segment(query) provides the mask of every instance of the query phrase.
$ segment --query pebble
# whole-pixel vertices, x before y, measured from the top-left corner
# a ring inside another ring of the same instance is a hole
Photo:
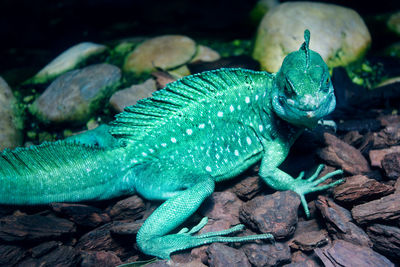
[[[17,108],[16,106],[17,102],[10,88],[5,80],[0,76],[0,151],[6,148],[14,148],[18,146],[22,145],[22,136],[21,129],[23,123],[21,119],[18,115]]]
[[[36,83],[44,83],[49,81],[66,72],[71,70],[75,68],[82,62],[93,56],[98,55],[104,52],[107,48],[106,46],[89,42],[84,42],[75,45],[69,48],[62,53],[53,60],[35,75],[29,82]]]
[[[118,67],[108,64],[96,64],[78,70],[74,70],[66,73],[56,79],[50,85],[35,101],[28,110],[40,120],[47,123],[62,123],[83,124],[97,111],[102,107],[98,105],[103,99],[110,96],[118,84],[121,77],[121,72]]]
[[[119,113],[123,111],[125,107],[135,105],[138,100],[146,98],[151,97],[152,93],[156,91],[157,89],[156,83],[154,79],[147,79],[144,83],[136,85],[132,85],[131,87],[117,91],[111,97],[109,101],[110,105],[115,112]]]
[[[288,2],[279,5],[264,16],[259,26],[257,34],[253,53],[253,57],[261,63],[262,69],[271,72],[278,72],[284,57],[290,52],[298,50],[304,41],[303,35],[305,29],[309,29],[311,33],[310,48],[319,53],[326,62],[329,67],[341,66],[345,66],[363,57],[371,42],[371,37],[367,27],[361,17],[352,9],[331,4],[308,2]]]
[[[148,73],[158,69],[167,70],[175,68],[188,62],[195,56],[196,50],[196,43],[188,37],[180,35],[164,35],[147,40],[134,49],[135,50],[126,57],[123,70],[127,72],[132,72],[138,75],[144,73]]]

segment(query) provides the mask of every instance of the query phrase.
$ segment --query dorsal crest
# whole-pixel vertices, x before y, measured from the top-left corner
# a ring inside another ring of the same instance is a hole
[[[304,38],[305,40],[300,49],[304,51],[306,60],[306,68],[307,70],[310,65],[310,51],[309,47],[310,37],[310,32],[307,28],[304,32]]]
[[[154,128],[170,122],[172,116],[184,116],[191,110],[197,108],[208,100],[214,99],[227,90],[235,90],[239,87],[245,87],[254,88],[258,84],[265,84],[265,80],[271,75],[266,72],[261,72],[237,68],[226,68],[201,73],[185,77],[169,84],[164,88],[158,91],[154,92],[152,97],[140,100],[133,106],[126,107],[122,113],[116,115],[116,119],[111,124],[110,133],[121,140],[126,143],[138,141],[142,140],[152,132]]]

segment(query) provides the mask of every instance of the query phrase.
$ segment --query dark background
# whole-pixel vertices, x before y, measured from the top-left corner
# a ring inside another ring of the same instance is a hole
[[[257,1],[253,0],[206,0],[200,1],[178,0],[163,1],[159,0],[73,0],[67,1],[45,0],[0,0],[0,74],[11,69],[32,66],[41,67],[64,50],[73,45],[83,41],[91,41],[101,43],[116,39],[139,36],[148,36],[167,33],[172,33],[186,34],[193,38],[199,37],[203,38],[236,39],[252,39],[256,30],[256,25],[252,24],[249,18],[249,13]],[[378,14],[385,14],[400,9],[399,1],[393,1],[383,0],[379,1],[343,0],[341,1],[318,1],[332,3],[352,8],[365,18],[372,17]],[[378,29],[376,39],[384,39],[384,35],[380,38]],[[379,45],[379,41],[375,42],[374,31],[372,31],[374,42]]]

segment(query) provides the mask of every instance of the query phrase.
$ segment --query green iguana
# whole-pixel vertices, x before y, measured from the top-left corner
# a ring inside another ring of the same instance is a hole
[[[266,72],[241,69],[221,69],[188,76],[169,84],[163,89],[154,93],[152,97],[140,101],[135,105],[126,108],[111,125],[109,133],[88,134],[67,140],[4,151],[0,158],[0,203],[24,205],[43,204],[53,202],[97,200],[137,193],[149,200],[166,200],[145,222],[137,234],[137,244],[144,253],[162,258],[169,258],[172,252],[214,242],[238,242],[259,239],[273,238],[270,234],[263,234],[239,237],[226,236],[242,229],[244,225],[238,225],[226,230],[198,235],[194,235],[208,222],[206,217],[190,231],[186,228],[174,234],[169,234],[194,213],[205,199],[214,191],[215,183],[235,177],[255,163],[261,160],[259,175],[268,185],[277,190],[292,190],[299,193],[305,212],[309,215],[305,194],[326,189],[337,185],[342,179],[326,185],[318,185],[327,179],[342,172],[338,170],[318,179],[322,166],[309,178],[303,179],[304,171],[296,179],[277,168],[286,157],[292,144],[305,128],[313,128],[322,117],[330,113],[335,108],[335,98],[327,66],[318,53],[309,49],[309,30],[304,33],[305,41],[299,50],[287,55],[278,73],[270,74]]]

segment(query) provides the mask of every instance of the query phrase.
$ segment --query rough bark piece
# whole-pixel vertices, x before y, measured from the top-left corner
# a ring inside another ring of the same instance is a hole
[[[367,233],[370,237],[374,245],[374,249],[385,255],[389,257],[394,258],[400,259],[400,229],[397,227],[379,224],[374,224],[367,227]]]
[[[23,258],[25,257],[26,253],[25,249],[21,248],[22,247],[11,245],[0,245],[0,266],[12,266],[18,262]]]
[[[394,267],[394,264],[384,256],[372,250],[371,248],[359,246],[353,244],[342,240],[335,240],[330,247],[318,248],[314,251],[326,267],[353,266],[367,266]]]
[[[334,188],[333,193],[335,199],[341,202],[348,203],[359,203],[364,202],[367,200],[372,200],[390,194],[394,192],[394,187],[379,182],[373,179],[370,179],[363,175],[354,175],[356,176],[347,177],[345,183],[339,185]]]
[[[87,233],[81,237],[75,247],[80,250],[89,251],[111,251],[115,253],[119,257],[123,260],[127,259],[135,253],[134,246],[135,239],[132,239],[128,242],[121,243],[114,239],[111,234],[110,229],[115,226],[123,224],[117,221],[115,222],[109,223],[95,229]]]
[[[355,244],[363,246],[371,247],[372,243],[366,233],[359,227],[353,223],[352,224],[352,219],[349,211],[340,206],[336,204],[331,200],[323,196],[319,196],[316,202],[316,206],[320,211],[325,221],[328,230],[331,235],[336,239],[342,239]]]
[[[289,264],[284,265],[284,267],[319,267],[321,266],[317,260],[315,256],[313,253],[314,257],[309,256],[300,251],[295,251],[297,252],[292,253],[291,263]]]
[[[41,257],[56,248],[60,246],[62,243],[58,241],[48,241],[50,242],[43,243],[31,249],[32,255],[32,257],[37,258]]]
[[[243,203],[235,194],[229,191],[225,191],[221,192],[215,192],[208,198],[206,200],[201,207],[200,210],[201,215],[206,216],[211,219],[216,220],[221,220],[230,222],[231,225],[235,225],[240,223],[239,218],[239,211]]]
[[[79,225],[89,227],[97,227],[98,225],[106,223],[110,221],[110,217],[100,209],[90,206],[82,204],[62,203],[52,203],[51,206],[53,210],[62,216],[67,217],[72,221]]]
[[[122,221],[115,225],[114,225],[110,228],[110,232],[112,236],[119,237],[127,237],[134,238],[142,225],[144,221],[145,220],[138,220],[133,222],[127,221],[129,222]]]
[[[253,198],[261,189],[261,182],[259,178],[260,177],[253,176],[252,177],[248,177],[244,179],[238,183],[232,188],[232,192],[233,192],[241,199],[245,200],[249,200]]]
[[[317,247],[323,246],[323,245],[327,244],[329,240],[327,230],[321,229],[316,220],[314,219],[312,220],[298,222],[295,233],[293,237],[289,242],[289,246],[293,249],[305,251],[311,251]]]
[[[68,246],[60,246],[44,256],[39,259],[40,263],[40,266],[52,267],[55,266],[64,266],[68,267],[69,266],[74,267],[72,266],[77,266],[80,261],[80,255],[76,249],[72,247]]]
[[[143,201],[139,196],[136,195],[132,196],[117,202],[111,209],[109,212],[110,216],[115,220],[125,220],[123,219],[136,220],[142,218],[144,213],[145,207],[145,206]]]
[[[400,198],[398,194],[392,194],[382,198],[353,207],[351,212],[353,217],[358,223],[362,224],[374,221],[392,221],[400,218]]]
[[[209,266],[214,267],[230,266],[233,267],[251,267],[251,266],[244,252],[220,243],[212,243],[207,250]]]
[[[244,223],[251,226],[256,232],[270,233],[277,239],[282,239],[294,233],[295,227],[299,218],[297,214],[300,201],[299,195],[291,191],[284,191],[282,192],[277,192],[271,195],[257,197],[243,205],[240,211],[240,220]]]
[[[366,173],[371,171],[369,165],[367,161],[363,156],[360,151],[344,142],[335,136],[328,133],[324,133],[324,137],[327,147],[321,149],[316,153],[329,164],[340,168],[349,173],[353,174],[353,175],[357,174]]]
[[[96,252],[83,252],[81,256],[82,258],[81,267],[93,267],[97,266],[106,267],[114,267],[119,265],[123,263],[122,262],[118,256],[114,253],[109,251],[98,251]]]
[[[371,162],[371,166],[373,167],[377,167],[382,168],[381,163],[385,155],[392,153],[400,153],[400,146],[392,146],[392,147],[384,149],[370,150],[369,153],[369,157]]]
[[[7,216],[0,219],[0,240],[12,242],[17,241],[25,241],[42,240],[54,238],[58,238],[66,234],[75,233],[76,229],[74,223],[65,219],[53,217],[48,217],[37,215],[23,215],[19,216]]]
[[[246,244],[242,246],[242,249],[245,253],[250,262],[255,266],[282,266],[283,264],[290,263],[291,257],[290,250],[289,246],[285,243],[276,242],[273,244]]]
[[[383,169],[387,178],[394,180],[398,179],[400,176],[400,154],[399,152],[397,153],[392,153],[385,155],[381,163]]]

